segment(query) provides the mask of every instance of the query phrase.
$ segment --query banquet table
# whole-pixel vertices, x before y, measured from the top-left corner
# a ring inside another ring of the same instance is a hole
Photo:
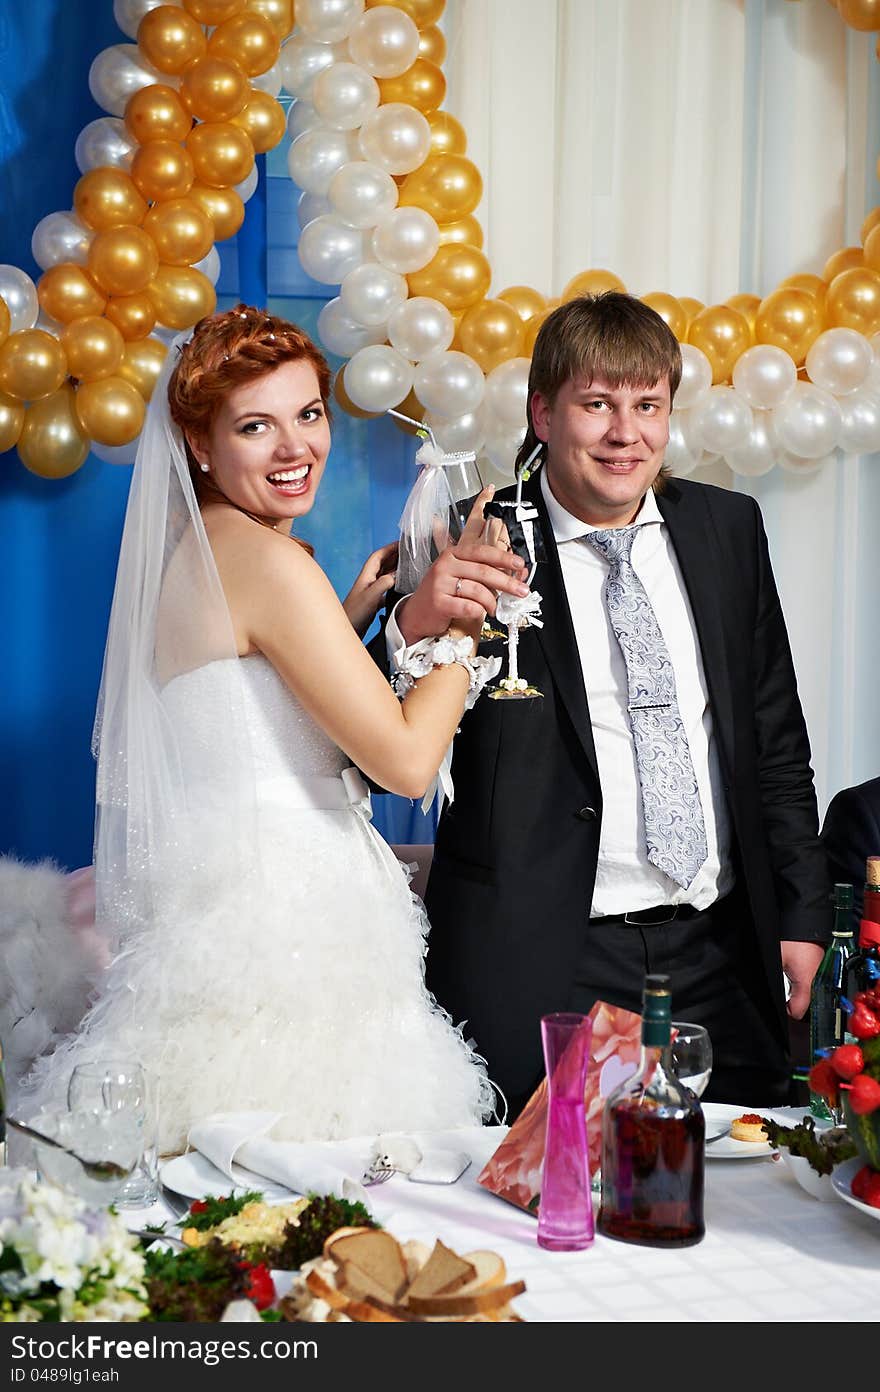
[[[513,1302],[517,1312],[528,1322],[633,1322],[681,1320],[707,1322],[875,1321],[880,1307],[880,1212],[876,1221],[838,1198],[825,1203],[804,1192],[783,1160],[769,1156],[706,1160],[705,1239],[684,1249],[656,1249],[610,1240],[598,1234],[592,1246],[580,1252],[549,1252],[538,1247],[536,1218],[479,1187],[476,1177],[507,1132],[503,1126],[438,1133],[438,1143],[466,1150],[473,1162],[457,1182],[447,1185],[417,1183],[400,1174],[368,1191],[376,1219],[400,1241],[416,1238],[432,1245],[437,1237],[460,1253],[488,1247],[503,1256],[510,1280],[523,1279],[527,1290]],[[133,1228],[169,1216],[162,1198],[151,1210],[126,1210],[125,1218]],[[792,1125],[804,1112],[791,1109]]]

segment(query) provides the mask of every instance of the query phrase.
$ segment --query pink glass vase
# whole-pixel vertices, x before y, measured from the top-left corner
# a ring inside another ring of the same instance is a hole
[[[541,1028],[548,1093],[547,1124],[539,1206],[538,1245],[549,1250],[578,1250],[593,1244],[594,1232],[584,1102],[585,1080],[592,1026],[588,1017],[574,1013],[556,1013],[542,1017]]]

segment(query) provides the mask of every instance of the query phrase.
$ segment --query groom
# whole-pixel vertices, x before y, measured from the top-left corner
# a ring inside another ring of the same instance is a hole
[[[759,508],[749,496],[664,475],[671,403],[682,372],[679,346],[661,318],[635,298],[615,292],[570,300],[548,316],[536,340],[529,382],[529,424],[520,460],[540,444],[543,466],[522,494],[537,509],[547,553],[532,582],[542,599],[542,625],[520,631],[519,670],[543,694],[540,700],[480,700],[462,720],[453,755],[454,799],[441,816],[426,900],[431,926],[428,986],[475,1043],[516,1116],[543,1074],[539,1018],[553,1011],[588,1011],[597,998],[638,1011],[645,972],[670,973],[674,1017],[707,1025],[714,1047],[714,1071],[706,1097],[754,1106],[786,1103],[792,1092],[787,1023],[808,1009],[810,984],[829,934],[828,878],[821,848],[807,734]],[[413,595],[398,602],[386,626],[387,653],[438,632],[476,605],[495,609],[492,576],[462,543],[440,555]],[[786,1008],[783,971],[792,991]]]

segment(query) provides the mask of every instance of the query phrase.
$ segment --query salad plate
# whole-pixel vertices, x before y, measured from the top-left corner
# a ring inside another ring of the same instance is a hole
[[[863,1165],[861,1157],[855,1157],[842,1163],[836,1167],[831,1176],[831,1184],[834,1191],[840,1198],[857,1209],[868,1217],[880,1221],[880,1210],[858,1199],[852,1194],[851,1187],[852,1180]]]
[[[262,1193],[268,1203],[289,1199],[293,1191],[234,1163],[231,1167],[234,1182],[196,1150],[166,1160],[160,1167],[160,1180],[170,1190],[188,1199],[237,1195],[256,1190]]]

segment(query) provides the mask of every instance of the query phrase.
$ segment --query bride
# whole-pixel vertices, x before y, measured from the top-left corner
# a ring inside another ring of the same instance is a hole
[[[187,341],[177,340],[154,393],[139,447],[122,541],[95,730],[98,763],[95,853],[98,921],[116,944],[98,996],[79,1027],[36,1065],[27,1087],[36,1104],[62,1101],[72,1066],[92,1056],[136,1056],[159,1081],[160,1150],[180,1150],[192,1122],[216,1110],[283,1110],[279,1137],[314,1139],[477,1124],[490,1115],[495,1099],[483,1063],[423,985],[428,923],[397,859],[369,823],[369,794],[360,772],[393,792],[418,798],[435,774],[464,710],[485,679],[485,660],[474,656],[483,609],[461,597],[461,620],[430,652],[434,664],[399,701],[360,641],[390,584],[394,547],[373,553],[343,607],[307,546],[291,536],[291,525],[313,507],[330,449],[328,365],[315,346],[295,325],[243,305],[201,321]],[[510,555],[486,545],[487,577],[496,589],[522,593]],[[472,539],[478,535],[487,491],[477,501],[468,524]]]

